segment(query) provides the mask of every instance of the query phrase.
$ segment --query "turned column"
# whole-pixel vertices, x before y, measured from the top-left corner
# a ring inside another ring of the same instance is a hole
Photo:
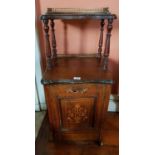
[[[44,19],[43,21],[44,25],[45,38],[46,48],[46,62],[47,68],[51,68],[52,66],[51,53],[51,49],[50,45],[49,36],[48,31],[49,33],[48,19]]]
[[[55,26],[54,21],[55,20],[51,19],[51,31],[52,37],[51,35],[52,39],[52,56],[54,59],[57,58],[57,54],[56,43],[55,33],[54,26]]]
[[[108,19],[107,31],[105,45],[104,53],[103,58],[103,69],[106,70],[108,69],[108,63],[109,59],[108,61],[110,50],[110,41],[111,33],[113,26],[112,27],[113,19]]]
[[[105,22],[104,24],[104,19],[102,19],[100,25],[101,26],[100,31],[99,45],[98,52],[98,58],[102,59],[101,58],[101,55],[103,42],[103,34],[104,26]]]

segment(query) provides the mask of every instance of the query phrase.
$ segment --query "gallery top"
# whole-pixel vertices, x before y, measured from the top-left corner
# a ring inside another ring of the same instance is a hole
[[[85,19],[89,18],[96,19],[116,19],[116,15],[111,13],[110,12],[108,8],[100,8],[90,9],[74,8],[48,8],[46,13],[43,15],[41,17],[42,20],[47,19]]]

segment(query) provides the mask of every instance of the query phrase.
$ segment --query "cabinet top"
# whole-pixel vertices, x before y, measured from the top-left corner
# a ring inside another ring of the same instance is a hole
[[[98,60],[98,58],[92,57],[69,57],[57,58],[57,60],[55,66],[50,69],[46,69],[46,71],[44,72],[42,80],[41,79],[42,84],[46,85],[51,84],[55,84],[82,83],[95,83],[108,84],[112,84],[113,82],[112,77],[112,73],[109,71],[103,71],[100,64]]]
[[[41,16],[41,20],[50,19],[116,19],[116,15],[115,14],[111,14],[108,8],[102,8],[90,9],[74,8],[48,8],[46,13],[45,14]]]

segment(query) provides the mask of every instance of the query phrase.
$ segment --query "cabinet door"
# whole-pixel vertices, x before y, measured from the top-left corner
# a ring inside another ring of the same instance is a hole
[[[79,98],[73,97],[69,98],[60,98],[59,101],[59,108],[61,119],[60,117],[61,123],[61,130],[66,131],[71,129],[78,130],[82,129],[93,128],[94,126],[95,111],[96,99],[95,97],[81,97]]]
[[[99,131],[101,124],[102,117],[105,109],[104,103],[105,85],[89,84],[70,84],[68,85],[60,85],[50,86],[49,91],[49,97],[48,106],[50,122],[53,128],[56,141],[57,140],[96,140],[99,136]]]

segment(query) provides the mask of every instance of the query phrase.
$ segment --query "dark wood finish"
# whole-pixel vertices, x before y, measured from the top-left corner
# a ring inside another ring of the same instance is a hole
[[[46,15],[42,15],[41,17],[42,21],[44,19],[55,19],[70,20],[75,20],[90,19],[98,20],[105,19],[116,19],[116,15],[114,14],[106,15],[102,14],[96,15],[97,14],[93,15],[89,15],[85,14],[81,15],[76,15],[64,14],[60,15],[62,14],[58,15],[60,14],[56,15],[58,14],[50,14],[52,15],[44,14]]]
[[[116,15],[109,12],[108,8],[96,9],[95,10],[91,9],[62,9],[48,8],[48,9],[47,13],[41,16],[41,20],[45,21],[43,22],[48,22],[48,20],[51,20],[51,24],[52,40],[52,50],[53,58],[57,58],[56,42],[54,28],[54,20],[57,19],[69,20],[82,19],[100,19],[101,21],[101,29],[99,43],[98,53],[98,57],[101,58],[102,45],[103,39],[103,32],[104,20],[108,20],[107,34],[106,38],[106,42],[105,46],[103,63],[101,63],[104,70],[106,70],[108,67],[108,60],[110,49],[110,39],[112,27],[112,23],[115,18],[116,20]],[[48,52],[49,50],[49,44],[50,46],[48,39],[47,40],[48,36],[46,32],[46,43],[48,47]],[[51,59],[47,56],[47,60],[48,68],[50,68],[49,63]],[[48,30],[48,26],[49,25],[45,24],[46,31]],[[55,63],[55,61],[51,61],[54,63]],[[65,12],[62,11],[65,10]],[[99,61],[101,60],[100,58]],[[51,65],[52,67],[52,62]],[[48,53],[47,55],[49,55]]]
[[[68,57],[64,58],[57,58],[57,64],[51,69],[47,69],[43,76],[42,83],[45,84],[45,90],[47,106],[48,106],[50,125],[51,125],[54,137],[54,140],[59,142],[66,141],[98,141],[100,145],[104,144],[102,137],[103,137],[103,131],[104,117],[106,113],[108,106],[110,93],[111,89],[112,79],[112,75],[109,71],[103,72],[103,70],[99,67],[100,65],[97,58],[91,58],[85,57],[81,58],[75,57]]]
[[[101,55],[103,42],[103,36],[104,24],[105,24],[103,19],[102,21],[101,19],[101,23],[100,26],[101,24],[100,32],[99,45],[98,52],[98,56],[101,60]]]
[[[49,70],[49,69],[45,71],[45,72],[43,75],[42,83],[47,85],[50,84],[55,84],[74,83],[94,83],[111,84],[113,83],[112,76],[112,72],[108,71],[103,71],[97,58],[93,57],[67,57],[63,58],[63,57],[61,58],[57,58],[57,62],[56,66]],[[79,80],[74,80],[74,77],[81,77],[81,79]]]
[[[76,11],[75,13],[71,11],[63,13],[62,11],[56,11],[48,12],[40,18],[44,21],[44,27],[46,39],[46,54],[48,59],[47,64],[47,68],[43,76],[42,80],[42,84],[44,84],[46,100],[48,109],[49,119],[50,125],[53,135],[54,141],[59,143],[64,141],[71,142],[75,142],[81,141],[85,142],[90,141],[98,142],[101,146],[106,144],[103,138],[104,136],[104,124],[108,106],[110,93],[111,93],[111,86],[113,82],[112,77],[112,73],[107,70],[109,51],[110,53],[110,39],[112,27],[112,23],[116,16],[111,14],[108,10],[93,12],[85,11],[80,12]],[[102,44],[103,40],[103,33],[104,19],[108,20],[106,43],[105,47],[103,64],[106,71],[103,71],[102,64],[97,57],[73,57],[57,58],[55,33],[54,30],[54,19],[87,19],[85,18],[100,19],[101,21],[101,30],[99,44],[98,54],[101,59]],[[52,58],[51,67],[49,64],[49,58],[51,58],[51,52],[48,33],[49,29],[48,24],[48,20],[51,20],[52,44]]]
[[[46,20],[43,20],[44,25],[44,29],[46,42],[46,62],[47,68],[51,68],[52,67],[51,54],[51,49],[49,40],[49,36],[48,31],[49,33],[48,19],[44,19]]]
[[[110,41],[111,33],[113,26],[112,27],[113,19],[108,19],[107,31],[106,38],[105,47],[103,61],[103,69],[106,70],[108,69],[108,60],[110,49]]]
[[[75,143],[55,143],[53,140],[52,132],[51,131],[49,121],[47,115],[46,116],[43,122],[37,138],[35,144],[35,154],[38,155],[118,155],[119,153],[119,148],[118,144],[119,140],[118,141],[119,136],[118,132],[119,124],[119,118],[118,113],[114,113],[108,112],[105,117],[105,121],[103,130],[104,136],[103,134],[104,143],[105,145],[101,146],[103,147],[100,147],[93,142],[80,142],[75,141]]]
[[[107,110],[108,106],[108,102],[107,98],[109,98],[111,85],[91,84],[66,84],[64,85],[56,85],[46,86],[47,91],[48,101],[49,116],[50,124],[52,124],[53,129],[54,139],[56,141],[62,142],[63,141],[79,141],[79,140],[83,141],[87,140],[96,141],[102,141],[102,127],[101,125]]]
[[[56,41],[55,36],[55,32],[54,28],[55,24],[53,19],[51,19],[51,26],[52,40],[52,48],[53,58],[55,59],[57,56]]]
[[[47,13],[41,16],[41,20],[46,19],[60,19],[71,20],[76,19],[74,20],[79,19],[101,19],[99,20],[104,19],[115,19],[117,18],[115,14],[112,14],[110,13],[108,8],[104,8],[100,11],[96,10],[97,9],[93,10],[95,9],[90,10],[89,8],[89,10],[85,9],[74,10],[74,9],[71,11],[68,10],[68,11],[63,12],[64,8],[63,10],[62,8],[60,12],[56,11],[53,11],[51,10],[56,8],[48,8],[47,12],[45,12]]]

